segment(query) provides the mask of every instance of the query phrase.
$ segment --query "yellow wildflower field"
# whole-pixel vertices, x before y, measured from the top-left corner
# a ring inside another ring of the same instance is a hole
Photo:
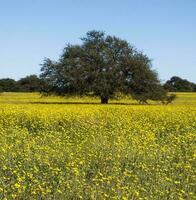
[[[163,199],[195,199],[196,193],[196,100],[196,94],[192,93],[176,94],[179,98],[172,104],[167,106],[154,104],[148,105],[138,105],[130,99],[126,99],[119,101],[127,104],[116,104],[117,100],[112,100],[113,104],[105,105],[96,104],[100,100],[85,98],[72,98],[64,99],[56,97],[41,97],[37,94],[4,93],[0,97],[0,199],[102,199],[138,199],[142,200]],[[87,102],[91,100],[92,104],[84,104]]]

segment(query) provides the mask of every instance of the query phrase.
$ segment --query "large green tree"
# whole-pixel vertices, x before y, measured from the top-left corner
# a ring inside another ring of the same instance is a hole
[[[119,92],[132,95],[133,97],[141,102],[145,102],[149,99],[160,100],[165,96],[165,92],[162,87],[157,77],[157,74],[151,68],[151,62],[149,58],[141,52],[138,51],[126,41],[114,36],[107,36],[104,32],[98,31],[89,31],[82,40],[82,45],[67,45],[64,50],[62,55],[59,60],[55,62],[49,59],[45,59],[41,69],[41,77],[47,84],[49,86],[44,88],[44,92],[51,93],[55,93],[59,95],[71,94],[90,95],[100,96],[101,103],[108,103],[109,99],[114,97],[117,92]]]

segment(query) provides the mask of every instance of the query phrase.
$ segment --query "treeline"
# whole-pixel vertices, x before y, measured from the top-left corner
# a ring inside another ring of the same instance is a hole
[[[45,82],[40,78],[36,75],[29,75],[17,81],[13,79],[9,78],[0,79],[0,92],[41,92],[45,86],[46,87],[47,87]],[[189,81],[176,76],[173,76],[173,77],[166,81],[163,85],[165,89],[169,92],[196,92],[196,84]]]
[[[166,84],[165,82],[164,87],[167,91],[172,92],[196,92],[196,84],[188,81],[188,80],[180,78],[181,77],[173,76],[170,80],[166,81]]]
[[[41,91],[45,84],[38,76],[34,75],[30,75],[25,77],[17,81],[13,79],[8,78],[2,79],[0,79],[0,92],[41,92]]]

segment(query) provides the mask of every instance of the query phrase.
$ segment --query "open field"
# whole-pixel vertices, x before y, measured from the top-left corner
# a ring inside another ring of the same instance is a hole
[[[36,104],[43,103],[60,103],[64,104],[69,103],[100,103],[100,99],[98,98],[82,97],[66,97],[66,98],[54,96],[48,96],[50,97],[43,96],[38,93],[3,93],[1,94],[0,95],[0,104],[17,104],[38,103]],[[177,95],[177,99],[175,101],[172,105],[196,105],[196,93],[174,93]],[[109,103],[122,104],[138,104],[138,102],[127,97],[123,97],[122,99],[113,99],[109,101]],[[158,104],[160,103],[154,102],[150,102],[150,104]]]
[[[41,97],[37,94],[13,93],[0,94],[0,199],[125,199],[141,199],[151,200],[170,199],[174,200],[185,199],[196,199],[196,97],[196,93],[177,93],[178,97],[174,103],[167,106],[154,104],[145,106],[139,105],[130,99],[112,100],[112,105],[99,105],[99,99],[81,98],[76,97],[65,99],[57,97]],[[97,104],[85,104],[85,102],[93,102]],[[114,103],[124,103],[128,105],[119,105]],[[51,104],[40,104],[43,102]]]

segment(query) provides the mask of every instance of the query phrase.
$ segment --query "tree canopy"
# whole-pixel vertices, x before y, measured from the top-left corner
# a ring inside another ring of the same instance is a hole
[[[151,69],[151,60],[143,53],[139,51],[134,47],[130,45],[127,41],[114,36],[107,35],[103,32],[99,31],[90,31],[81,39],[82,43],[81,45],[67,45],[58,61],[53,61],[49,58],[45,59],[41,69],[41,77],[43,81],[47,83],[48,87],[45,87],[43,91],[49,94],[54,93],[58,95],[74,94],[99,96],[101,100],[101,103],[108,103],[109,99],[114,97],[118,92],[130,95],[135,99],[141,102],[146,103],[148,99],[155,100],[162,100],[166,98],[166,92],[161,85],[156,72]]]
[[[164,83],[164,88],[169,91],[172,92],[196,92],[196,84],[188,81],[189,80],[183,79],[177,76],[172,76],[170,80],[166,81],[165,85]]]
[[[5,79],[0,79],[0,87],[2,92],[17,92],[18,90],[18,86],[17,81],[16,81],[13,79],[7,78],[3,78]]]
[[[8,78],[4,79],[0,79],[0,92],[40,92],[42,87],[44,87],[44,83],[38,76],[34,75],[30,75],[25,77],[17,81],[13,79]]]
[[[35,75],[30,75],[28,76],[27,76],[23,78],[20,79],[17,83],[20,91],[23,92],[40,92],[42,87],[43,87],[44,83],[42,80]]]

